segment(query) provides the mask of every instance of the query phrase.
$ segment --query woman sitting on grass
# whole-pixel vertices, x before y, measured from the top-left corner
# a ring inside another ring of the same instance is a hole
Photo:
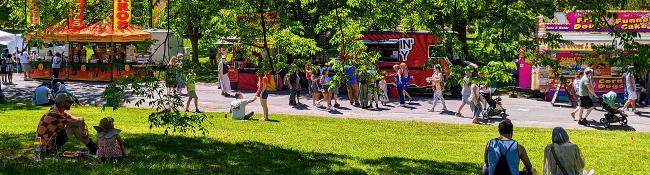
[[[93,126],[97,132],[98,142],[99,146],[97,150],[97,154],[96,154],[98,158],[114,158],[121,157],[125,156],[125,153],[123,145],[123,141],[119,134],[122,130],[114,128],[114,119],[110,117],[106,117],[100,120],[99,126]]]
[[[552,132],[552,143],[548,145],[545,149],[544,154],[544,175],[569,174],[581,174],[585,164],[583,157],[580,150],[577,145],[570,142],[569,137],[566,131],[561,127],[555,127]]]

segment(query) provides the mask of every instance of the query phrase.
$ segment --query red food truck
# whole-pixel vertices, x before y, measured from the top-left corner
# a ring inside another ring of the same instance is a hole
[[[438,64],[442,66],[445,75],[450,75],[449,67],[451,64],[444,53],[445,49],[442,43],[442,39],[430,32],[426,31],[410,31],[405,33],[390,31],[374,31],[364,33],[362,38],[365,45],[372,51],[379,51],[381,56],[377,61],[376,65],[380,71],[386,71],[385,79],[390,84],[394,86],[396,72],[393,68],[394,65],[404,63],[408,66],[412,79],[409,83],[410,89],[418,90],[418,92],[431,92],[431,83],[426,80],[433,75],[433,65]],[[396,95],[396,92],[391,92],[392,95]]]

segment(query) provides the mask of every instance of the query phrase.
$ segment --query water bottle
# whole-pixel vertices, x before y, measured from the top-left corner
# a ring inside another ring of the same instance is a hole
[[[41,137],[37,137],[37,138],[34,144],[35,144],[35,153],[34,151],[35,159],[36,161],[40,161],[41,159],[42,146],[43,146],[42,138]]]

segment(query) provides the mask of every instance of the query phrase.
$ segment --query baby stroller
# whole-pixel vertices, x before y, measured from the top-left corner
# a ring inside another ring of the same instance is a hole
[[[482,115],[483,119],[487,120],[488,119],[492,116],[499,116],[503,119],[507,119],[508,114],[506,114],[506,109],[504,109],[501,102],[502,100],[500,97],[492,98],[492,94],[496,91],[496,88],[487,88],[484,86],[482,86],[480,93],[483,98],[486,102],[487,104],[486,108],[482,113]]]
[[[599,103],[601,104],[603,108],[607,113],[605,114],[605,118],[601,118],[600,121],[604,126],[605,128],[609,128],[611,123],[614,123],[619,122],[623,127],[627,127],[627,115],[622,112],[617,109],[619,108],[615,105],[615,101],[617,97],[616,93],[612,91],[610,91],[602,96],[601,98],[598,98]]]

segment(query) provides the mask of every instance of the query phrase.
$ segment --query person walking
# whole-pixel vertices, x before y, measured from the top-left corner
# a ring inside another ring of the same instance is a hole
[[[402,81],[403,85],[402,85],[404,96],[408,98],[409,103],[413,101],[413,99],[407,91],[408,89],[408,84],[412,78],[411,74],[409,74],[408,65],[407,67],[406,63],[401,63],[400,66],[401,71],[402,75]]]
[[[313,93],[311,86],[312,81],[311,80],[312,71],[309,63],[306,63],[304,68],[305,70],[305,77],[307,84],[307,91],[309,95],[306,96],[311,97]]]
[[[562,127],[555,127],[552,132],[552,143],[546,146],[544,153],[544,162],[543,175],[562,175],[579,174],[583,174],[583,169],[585,166],[585,161],[578,146],[570,142],[568,134]]]
[[[592,101],[592,97],[597,97],[593,89],[593,85],[591,81],[592,81],[593,71],[591,68],[586,68],[584,72],[584,74],[580,81],[580,88],[579,94],[580,98],[579,99],[580,103],[579,118],[578,124],[582,125],[586,125],[588,124],[586,119],[587,119],[589,115],[594,108],[594,105]],[[587,110],[586,114],[583,116],[582,114],[585,109]]]
[[[625,91],[627,95],[626,98],[627,100],[622,108],[624,111],[628,109],[628,107],[631,107],[633,113],[639,113],[636,108],[636,101],[638,97],[638,93],[636,87],[636,83],[634,74],[633,70],[633,66],[628,66],[626,69],[626,73],[624,74],[625,82]]]
[[[221,48],[221,59],[218,66],[219,80],[222,92],[221,95],[228,97],[231,95],[229,94],[231,90],[229,76],[228,77],[228,72],[230,68],[226,59],[227,57],[227,52],[225,48]]]
[[[61,67],[62,57],[61,53],[59,53],[57,52],[52,59],[52,66],[51,64],[52,70],[52,75],[53,77],[58,79],[59,77]]]
[[[186,86],[188,94],[188,102],[187,100],[185,111],[188,112],[189,112],[189,107],[192,100],[194,100],[195,112],[197,113],[201,113],[201,112],[198,107],[198,97],[196,91],[196,74],[192,71],[194,70],[190,69],[189,72],[186,77],[187,79]]]
[[[380,89],[383,94],[380,95],[380,99],[382,106],[386,106],[389,101],[388,94],[387,83],[384,77],[383,72],[381,76],[380,77],[380,81],[379,79],[378,85]]]
[[[402,73],[399,64],[397,64],[393,66],[393,68],[396,72],[395,76],[394,77],[395,81],[394,82],[397,90],[399,101],[399,106],[403,106],[405,105],[404,92],[403,86]]]
[[[462,112],[463,107],[466,105],[470,105],[470,98],[469,100],[470,94],[470,84],[471,80],[470,79],[471,75],[471,71],[465,71],[465,75],[461,83],[462,90],[461,91],[461,96],[462,100],[461,104],[458,109],[458,111],[455,115],[459,117],[463,117]]]
[[[580,85],[581,79],[583,75],[583,71],[581,70],[579,70],[576,75],[575,79],[573,81],[573,85],[572,83],[575,92],[576,93],[572,95],[576,96],[573,98],[576,99],[578,104],[580,104],[580,100],[578,92],[580,91]],[[580,105],[577,105],[575,109],[571,113],[571,115],[574,121],[576,120],[575,113],[579,111],[581,109]]]
[[[447,110],[443,95],[442,96],[444,86],[442,85],[444,84],[443,79],[444,79],[443,74],[442,75],[440,65],[436,65],[434,69],[434,72],[431,78],[432,86],[434,91],[432,108],[428,108],[429,112],[433,112],[439,100],[442,103],[443,107],[442,111],[447,111]]]
[[[331,111],[333,110],[331,102],[332,98],[332,94],[330,85],[331,79],[330,75],[329,77],[330,69],[331,68],[325,67],[324,66],[320,80],[321,84],[321,88],[320,91],[322,92],[324,99],[323,99],[326,103],[327,105],[326,109],[327,111]]]
[[[478,86],[476,84],[472,84],[470,87],[470,90],[469,103],[472,108],[473,115],[473,119],[472,123],[477,124],[481,124],[480,121],[480,116],[483,108],[481,104],[481,98],[479,94]]]
[[[182,73],[183,67],[182,69],[184,56],[182,54],[178,54],[177,57],[177,61],[175,65],[179,67],[178,68],[176,72],[176,91],[178,95],[183,95],[182,91],[186,86],[186,80]]]
[[[31,70],[31,66],[29,63],[29,55],[26,49],[26,48],[22,50],[19,55],[20,59],[19,58],[20,62],[22,69],[22,70],[24,73],[24,79],[26,80],[30,80],[31,78],[30,72]]]
[[[369,108],[369,101],[368,82],[368,77],[367,73],[363,71],[359,71],[358,75],[359,81],[359,97],[360,105],[362,109],[366,109]]]
[[[358,78],[356,73],[356,67],[355,67],[351,65],[347,65],[343,67],[345,74],[347,74],[349,78],[346,83],[349,101],[350,101],[350,105],[360,105],[359,98],[359,85]]]
[[[296,72],[297,71],[291,70],[285,76],[285,80],[286,84],[290,91],[290,95],[289,104],[290,105],[294,106],[299,104],[298,97],[299,99],[299,94],[300,86],[299,84],[300,78]]]
[[[8,64],[8,56],[6,56],[8,52],[9,51],[5,49],[4,54],[3,52],[0,56],[0,83],[7,83],[8,81],[7,75],[8,71],[7,72]]]
[[[16,62],[14,57],[10,54],[7,53],[6,58],[7,63],[6,67],[7,71],[7,78],[8,84],[13,84],[13,75],[15,67],[16,66],[14,66]]]

